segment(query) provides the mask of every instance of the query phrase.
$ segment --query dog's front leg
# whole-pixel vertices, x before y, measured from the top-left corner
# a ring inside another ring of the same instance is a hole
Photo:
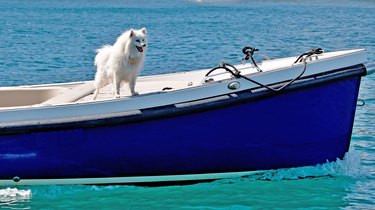
[[[140,95],[139,94],[139,93],[135,91],[135,89],[136,79],[131,79],[129,82],[129,86],[132,96]]]

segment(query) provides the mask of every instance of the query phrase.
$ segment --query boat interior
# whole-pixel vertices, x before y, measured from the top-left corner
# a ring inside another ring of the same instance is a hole
[[[24,86],[4,87],[0,87],[0,110],[24,107],[33,107],[46,106],[76,103],[85,103],[93,101],[93,93],[95,89],[94,81],[84,81],[80,82]],[[149,76],[142,76],[137,79],[136,90],[139,94],[138,96],[131,96],[128,86],[124,83],[120,91],[121,98],[140,97],[149,94],[159,94],[197,86],[204,85],[209,82],[218,82],[222,80],[230,79],[234,77],[224,70],[216,71],[208,77],[205,76],[210,69],[201,70]],[[257,63],[264,72],[259,72],[251,62],[235,65],[238,70],[244,75],[266,74],[267,72],[284,69],[296,65],[304,65],[301,63],[293,64],[297,57],[290,57],[281,59],[267,60]],[[351,51],[348,50],[335,52],[325,53],[311,57],[308,62],[314,62],[318,60],[327,59],[345,54]],[[100,90],[97,101],[110,100],[114,100],[112,90],[112,85],[109,84]],[[351,50],[354,52],[357,50]]]
[[[95,86],[94,81],[81,81],[83,82],[78,82],[55,84],[7,87],[0,87],[0,110],[5,109],[25,107],[31,107],[57,105],[75,103],[93,102],[93,93],[95,90]],[[148,94],[158,94],[179,89],[187,88],[200,83],[206,71],[194,71],[196,72],[187,73],[167,74],[160,76],[147,76],[139,77],[137,81],[136,90],[139,94],[141,96]],[[109,84],[101,89],[96,101],[111,100],[116,100],[113,95],[112,89],[112,85]],[[120,91],[121,99],[138,96],[132,96],[128,87],[127,84],[123,84]],[[187,78],[183,77],[186,74]]]

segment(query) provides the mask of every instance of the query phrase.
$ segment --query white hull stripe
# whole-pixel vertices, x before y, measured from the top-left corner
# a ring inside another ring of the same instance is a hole
[[[175,182],[207,180],[212,180],[229,178],[233,178],[252,175],[261,172],[259,171],[249,171],[245,172],[234,172],[220,173],[200,174],[178,175],[147,176],[131,177],[122,177],[100,178],[84,178],[62,179],[21,179],[17,182],[10,180],[0,180],[0,186],[29,185],[63,185],[86,184],[121,184],[144,183],[167,182]]]

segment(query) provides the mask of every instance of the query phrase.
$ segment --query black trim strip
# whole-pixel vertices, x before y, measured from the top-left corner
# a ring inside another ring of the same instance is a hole
[[[229,97],[223,97],[223,95],[215,97],[203,99],[196,101],[190,105],[185,105],[180,107],[175,105],[171,105],[119,113],[72,118],[66,118],[54,120],[36,121],[21,123],[0,125],[0,136],[5,135],[25,133],[40,132],[62,130],[68,130],[82,128],[103,127],[131,123],[135,123],[144,121],[177,116],[194,113],[202,112],[213,109],[231,106],[238,104],[259,100],[277,95],[285,94],[289,92],[308,88],[314,86],[332,83],[336,81],[343,80],[366,75],[366,67],[362,64],[357,65],[331,71],[302,78],[280,92],[275,92],[261,88],[257,88],[228,94]],[[234,93],[237,97],[231,97]]]

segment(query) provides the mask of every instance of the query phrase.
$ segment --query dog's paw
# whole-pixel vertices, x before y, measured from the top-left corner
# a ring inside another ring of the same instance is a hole
[[[134,92],[133,91],[132,96],[136,96],[140,94],[138,92]]]
[[[116,99],[120,98],[120,95],[119,94],[114,94],[114,98],[118,98]]]

